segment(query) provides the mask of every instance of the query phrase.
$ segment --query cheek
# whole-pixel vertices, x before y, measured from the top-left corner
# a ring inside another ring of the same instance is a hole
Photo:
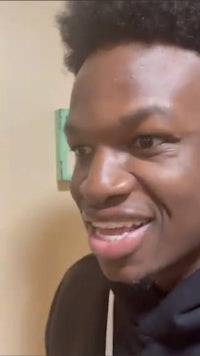
[[[200,203],[200,173],[192,163],[192,160],[189,165],[185,162],[180,164],[176,164],[174,167],[170,167],[167,171],[164,171],[160,178],[157,174],[158,183],[159,185],[159,180],[163,186],[163,190],[165,185],[166,191],[165,195],[166,197],[166,201],[170,205],[172,210],[177,210],[177,212],[189,208],[191,202],[193,201],[193,211],[197,203],[198,207]]]
[[[157,163],[149,162],[145,164],[146,176],[144,175],[144,167],[140,169],[141,176],[145,176],[146,192],[151,197],[152,201],[158,210],[158,217],[153,228],[150,238],[145,241],[143,246],[138,254],[138,260],[142,262],[145,255],[146,257],[146,266],[151,269],[153,260],[155,269],[175,262],[180,258],[188,254],[189,251],[193,251],[199,248],[200,240],[199,232],[200,230],[200,220],[199,216],[200,208],[200,170],[196,168],[196,163],[192,160],[181,162],[181,159],[174,159],[164,163]],[[167,214],[165,208],[166,208],[170,214]]]
[[[73,176],[73,177],[70,184],[70,192],[72,196],[72,197],[78,206],[80,206],[80,198],[79,187],[80,185],[77,180],[75,176]]]
[[[74,170],[70,185],[70,190],[72,197],[76,203],[79,208],[81,207],[82,197],[81,199],[80,187],[83,181],[84,181],[85,173],[85,169],[80,169],[76,163]]]
[[[188,152],[183,152],[179,155],[174,155],[174,157],[163,157],[155,158],[158,160],[153,162],[148,161],[139,163],[137,173],[141,183],[154,201],[155,205],[161,209],[166,208],[170,216],[179,216],[181,220],[183,217],[189,210],[194,213],[200,208],[200,158],[193,158],[196,156]]]

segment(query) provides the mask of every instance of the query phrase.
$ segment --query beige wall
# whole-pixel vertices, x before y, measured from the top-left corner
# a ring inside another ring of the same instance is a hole
[[[0,257],[1,264],[0,271],[0,355],[44,355],[43,338],[44,328],[51,299],[58,283],[66,268],[75,260],[87,252],[84,230],[77,211],[68,192],[58,192],[55,177],[55,152],[53,111],[58,108],[68,106],[73,77],[64,71],[62,61],[63,52],[60,42],[59,35],[54,23],[54,16],[61,5],[61,1],[0,1],[0,171]]]

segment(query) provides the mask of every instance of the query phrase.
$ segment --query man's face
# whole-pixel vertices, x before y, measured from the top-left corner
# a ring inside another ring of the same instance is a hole
[[[68,142],[76,154],[76,164],[71,186],[71,192],[79,208],[88,231],[89,245],[96,256],[105,275],[112,280],[128,282],[136,281],[151,275],[160,276],[174,269],[181,270],[185,267],[185,274],[191,263],[198,264],[200,245],[200,59],[194,53],[173,47],[160,45],[148,46],[140,44],[128,44],[106,49],[97,52],[86,60],[77,76],[73,90],[68,124],[66,129]]]

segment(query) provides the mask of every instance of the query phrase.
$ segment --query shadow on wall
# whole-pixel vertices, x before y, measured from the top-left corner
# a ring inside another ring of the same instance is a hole
[[[52,209],[44,208],[31,213],[27,221],[27,211],[25,221],[20,221],[14,232],[15,236],[14,240],[15,244],[12,250],[13,255],[11,259],[15,264],[14,268],[17,278],[16,287],[19,292],[18,296],[18,300],[16,304],[20,309],[16,312],[21,313],[20,319],[21,335],[20,342],[22,346],[24,355],[44,355],[44,332],[48,313],[51,302],[56,289],[63,275],[71,264],[89,251],[87,246],[86,235],[84,228],[78,213],[75,209],[71,208],[67,210],[59,208]],[[24,242],[24,236],[26,236],[26,240]]]

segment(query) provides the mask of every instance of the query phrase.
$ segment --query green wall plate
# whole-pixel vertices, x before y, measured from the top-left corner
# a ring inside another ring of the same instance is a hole
[[[69,110],[70,109],[59,109],[55,111],[55,125],[56,153],[56,157],[57,177],[57,181],[60,182],[70,181],[72,176],[74,167],[75,159],[74,153],[71,151],[67,143],[66,137],[64,131],[64,127],[68,116]]]

